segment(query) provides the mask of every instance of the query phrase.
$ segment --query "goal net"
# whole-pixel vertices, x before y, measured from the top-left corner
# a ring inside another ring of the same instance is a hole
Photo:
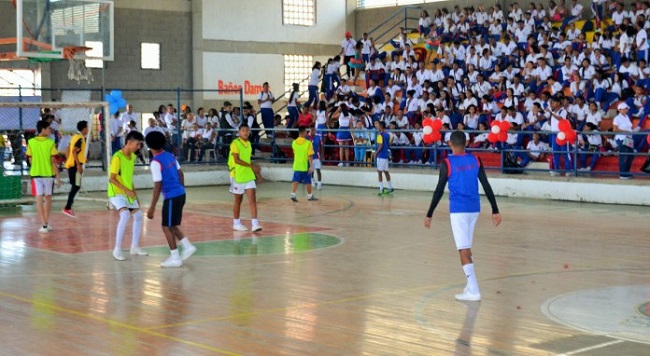
[[[51,138],[55,140],[58,152],[57,161],[61,170],[68,155],[69,144],[72,136],[77,133],[77,123],[83,120],[88,122],[89,131],[87,136],[86,155],[88,159],[87,166],[102,166],[102,160],[106,155],[109,144],[104,136],[108,133],[101,130],[105,126],[102,113],[109,113],[108,102],[41,102],[33,97],[30,101],[16,102],[2,102],[3,97],[0,97],[0,154],[2,161],[0,168],[0,206],[8,206],[32,201],[29,180],[29,163],[26,156],[27,142],[37,134],[36,129],[37,122],[42,119],[51,120],[54,129]],[[61,177],[62,185],[60,189],[55,189],[55,194],[69,191],[68,176],[62,171]]]

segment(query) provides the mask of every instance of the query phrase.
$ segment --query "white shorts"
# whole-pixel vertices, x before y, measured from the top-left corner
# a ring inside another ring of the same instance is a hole
[[[313,159],[313,168],[314,170],[319,169],[321,169],[322,164],[320,159]]]
[[[235,179],[231,180],[230,192],[233,194],[240,195],[245,194],[245,191],[251,189],[256,189],[256,185],[254,180],[248,181],[249,182],[239,183],[235,182],[234,180]]]
[[[389,160],[387,159],[381,158],[377,158],[377,164],[376,162],[377,167],[377,171],[383,171],[385,172],[389,170]]]
[[[478,219],[479,213],[451,213],[450,216],[451,226],[454,239],[458,250],[472,248],[474,229]]]
[[[36,178],[32,178],[32,196],[51,196],[53,191],[54,182],[54,178],[42,177],[38,177]]]
[[[117,195],[113,197],[108,198],[111,204],[118,211],[125,208],[132,210],[140,209],[139,203],[138,203],[137,199],[131,200],[130,202],[128,197],[124,195]]]

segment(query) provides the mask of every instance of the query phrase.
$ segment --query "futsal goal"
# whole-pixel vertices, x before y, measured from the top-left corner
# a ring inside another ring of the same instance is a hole
[[[0,151],[2,158],[2,163],[0,167],[0,206],[6,206],[27,203],[32,201],[29,180],[29,163],[26,156],[27,142],[36,135],[36,123],[48,114],[54,128],[52,138],[56,140],[58,155],[56,159],[61,169],[68,154],[68,147],[72,136],[78,132],[77,123],[83,120],[87,121],[89,129],[86,138],[86,155],[88,159],[87,166],[103,166],[106,157],[110,157],[110,130],[102,129],[108,127],[109,117],[105,113],[109,113],[109,104],[105,102],[0,102]],[[67,187],[67,175],[62,169],[61,173],[62,187]]]

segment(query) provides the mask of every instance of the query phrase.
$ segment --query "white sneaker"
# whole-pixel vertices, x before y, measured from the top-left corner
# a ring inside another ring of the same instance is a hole
[[[124,261],[125,259],[125,258],[120,250],[114,250],[112,256],[113,254],[114,259],[118,260],[119,261]]]
[[[550,176],[555,177],[559,176],[560,174],[560,173],[555,171],[551,171],[549,172]]]
[[[161,267],[181,267],[183,263],[181,259],[174,259],[171,255],[168,259],[160,264]]]
[[[586,167],[582,170],[587,171],[591,171],[592,169],[590,166],[588,167]]]
[[[464,290],[464,292],[460,294],[456,294],[455,297],[456,300],[465,301],[480,301],[481,297],[480,293],[471,293],[467,290]]]
[[[318,190],[322,190],[322,185],[323,184],[319,183],[318,182],[317,187]]]
[[[183,248],[183,249],[180,255],[181,256],[181,260],[184,261],[193,255],[197,250],[197,248],[193,245],[188,246],[190,247]]]
[[[41,233],[47,233],[51,230],[47,228],[49,227],[42,227],[40,228],[39,228],[38,232]]]
[[[344,166],[344,162],[343,164],[342,162],[338,164],[338,167],[343,167]]]
[[[262,231],[262,226],[258,224],[254,224],[251,229],[251,231],[255,232]]]
[[[139,247],[132,247],[130,250],[130,254],[133,255],[144,256],[148,256],[148,254],[146,251]]]
[[[575,176],[574,175],[574,173],[572,172],[568,172],[564,175],[567,177]]]
[[[248,231],[248,228],[242,224],[233,224],[233,230],[236,231]]]

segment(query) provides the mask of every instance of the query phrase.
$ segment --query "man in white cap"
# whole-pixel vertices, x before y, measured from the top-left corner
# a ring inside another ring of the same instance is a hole
[[[633,130],[633,125],[628,115],[629,107],[626,103],[622,102],[617,107],[619,114],[613,119],[613,131],[616,132],[615,139],[619,152],[619,173],[620,179],[628,180],[632,178],[632,176],[629,172],[634,158],[633,151],[634,142],[631,133]]]

